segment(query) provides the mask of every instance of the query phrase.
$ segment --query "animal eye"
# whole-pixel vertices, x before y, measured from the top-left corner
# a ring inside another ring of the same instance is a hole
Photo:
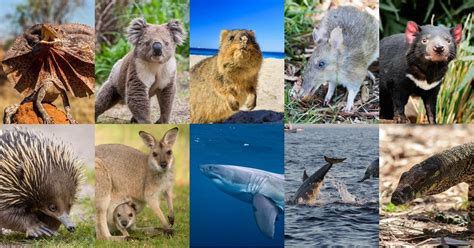
[[[234,36],[232,34],[229,38],[230,41],[233,41],[234,40]]]
[[[153,152],[152,154],[155,158],[156,156],[157,158],[158,154],[157,152]]]
[[[133,217],[133,214],[131,213],[130,212],[129,217]]]
[[[121,217],[121,215],[119,214],[117,214],[117,217]]]
[[[168,155],[172,155],[172,151],[170,150],[168,151],[167,152]]]
[[[422,40],[423,45],[424,43],[425,45],[428,41],[428,39],[424,38]]]
[[[48,209],[52,212],[53,212],[57,211],[57,207],[53,204],[49,205]]]
[[[320,68],[324,68],[326,64],[324,61],[318,61],[320,62],[316,65]]]
[[[450,44],[451,42],[452,41],[448,38],[446,38],[447,43]]]

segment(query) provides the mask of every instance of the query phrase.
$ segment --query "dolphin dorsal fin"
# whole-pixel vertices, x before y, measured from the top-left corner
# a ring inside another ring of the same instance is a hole
[[[303,173],[302,180],[303,182],[307,180],[305,179],[308,179],[309,175],[308,177],[307,173],[305,169]]]
[[[254,216],[258,227],[261,232],[267,237],[273,239],[275,226],[275,222],[278,215],[278,209],[275,205],[275,203],[264,196],[260,194],[256,194],[252,201],[254,212]]]
[[[332,158],[325,156],[324,157],[325,161],[332,165],[334,164],[343,162],[346,158]]]

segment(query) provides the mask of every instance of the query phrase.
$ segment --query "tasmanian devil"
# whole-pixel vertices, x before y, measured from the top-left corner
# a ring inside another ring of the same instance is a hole
[[[380,79],[381,84],[380,97],[380,103],[381,107],[380,116],[383,119],[392,119],[398,123],[403,123],[407,122],[404,110],[410,95],[420,96],[423,100],[429,123],[432,124],[436,123],[436,102],[441,83],[448,68],[448,63],[456,57],[456,50],[462,38],[462,27],[460,24],[455,27],[450,29],[445,27],[429,25],[420,26],[412,21],[408,21],[404,34],[398,34],[387,37],[381,40],[380,47],[380,58],[379,62],[381,70]]]

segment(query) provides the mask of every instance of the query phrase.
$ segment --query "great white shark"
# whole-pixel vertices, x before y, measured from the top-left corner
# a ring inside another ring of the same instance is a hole
[[[284,175],[278,174],[253,168],[230,165],[206,164],[199,167],[200,171],[207,177],[222,191],[240,200],[252,204],[255,220],[260,231],[268,238],[273,238],[275,222],[279,214],[283,214],[284,210]]]
[[[327,163],[313,174],[310,176],[306,175],[306,169],[303,174],[303,179],[302,177],[303,182],[294,195],[290,199],[287,203],[290,204],[311,204],[316,202],[316,198],[319,193],[321,187],[323,183],[324,177],[334,164],[342,162],[347,158],[331,158],[324,156],[324,158]]]

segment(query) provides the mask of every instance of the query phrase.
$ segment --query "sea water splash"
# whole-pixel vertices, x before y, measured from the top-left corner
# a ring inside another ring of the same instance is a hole
[[[359,199],[352,194],[347,190],[347,186],[343,182],[338,180],[334,178],[330,178],[329,180],[333,186],[334,187],[336,188],[340,196],[343,204],[344,203],[359,205],[363,205],[365,203]]]

